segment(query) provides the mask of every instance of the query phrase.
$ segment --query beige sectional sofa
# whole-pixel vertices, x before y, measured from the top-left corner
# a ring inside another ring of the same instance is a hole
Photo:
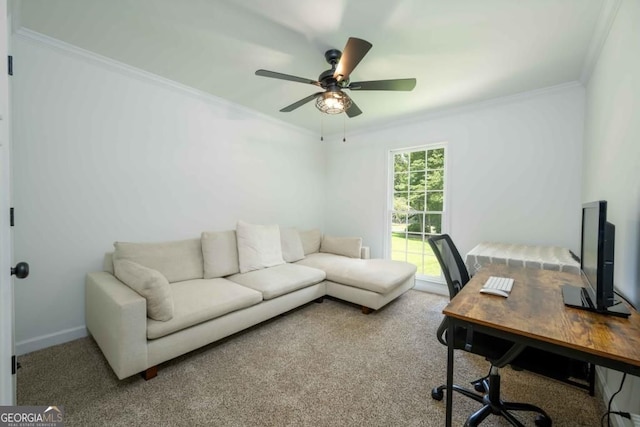
[[[161,363],[245,329],[314,300],[320,303],[325,294],[360,305],[366,314],[383,306],[414,286],[415,266],[402,262],[370,258],[360,238],[321,237],[319,230],[300,231],[239,222],[236,230],[202,233],[202,238],[162,243],[114,243],[115,251],[105,255],[104,271],[88,273],[86,280],[86,325],[117,376],[122,379],[140,372],[147,380],[157,375],[157,366]]]

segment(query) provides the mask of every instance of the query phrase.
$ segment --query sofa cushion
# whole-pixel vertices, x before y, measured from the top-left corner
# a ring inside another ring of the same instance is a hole
[[[320,252],[340,255],[352,258],[361,258],[362,238],[358,237],[336,237],[324,235],[321,243]]]
[[[289,263],[297,261],[305,257],[304,250],[298,230],[294,228],[281,228],[280,233],[282,252],[284,261]]]
[[[180,281],[203,278],[203,261],[201,239],[190,239],[186,240],[156,243],[138,243],[114,242],[115,251],[113,257],[114,262],[119,259],[126,259],[137,263],[143,266],[159,271],[170,283]]]
[[[265,225],[249,224],[243,221],[238,221],[236,230],[238,251],[239,265],[240,272],[243,273],[283,264],[282,251],[280,237],[280,233],[278,225]]]
[[[166,322],[159,322],[151,319],[147,319],[147,339],[154,339],[162,337],[189,327],[259,303],[262,301],[262,294],[256,291],[222,278],[214,279],[200,279],[177,282],[170,284],[174,298],[174,314],[172,319]]]
[[[318,252],[320,250],[321,240],[321,234],[320,230],[316,229],[310,229],[312,230],[299,231],[299,235],[302,243],[305,256],[309,254]]]
[[[129,260],[117,260],[114,264],[114,272],[116,277],[139,294],[146,299],[147,315],[150,318],[159,321],[169,321],[173,316],[174,308],[172,294],[169,282],[161,273],[156,270],[151,269]]]
[[[261,292],[265,300],[271,299],[294,291],[320,282],[325,279],[326,275],[324,271],[318,269],[295,264],[283,264],[274,267],[231,276],[228,279],[242,285],[255,290]]]
[[[355,259],[327,253],[318,253],[307,256],[295,265],[303,265],[320,269],[326,272],[326,278],[330,281],[371,291],[384,294],[394,289],[416,273],[416,266],[405,262],[380,259]]]
[[[204,278],[207,279],[222,277],[238,273],[239,269],[237,242],[235,229],[230,231],[212,232],[203,232],[201,238],[204,266]]]

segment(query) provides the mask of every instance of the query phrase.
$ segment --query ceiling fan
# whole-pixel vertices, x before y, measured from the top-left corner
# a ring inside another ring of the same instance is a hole
[[[342,53],[336,49],[331,49],[325,52],[325,58],[332,68],[320,74],[317,81],[309,79],[261,69],[257,70],[255,75],[309,84],[317,86],[323,89],[281,109],[280,112],[290,112],[315,99],[317,108],[321,111],[328,114],[338,114],[344,112],[351,118],[359,115],[363,112],[343,90],[345,89],[354,90],[401,91],[412,91],[417,83],[415,78],[370,81],[350,82],[349,78],[351,73],[371,48],[372,44],[364,40],[350,37]]]

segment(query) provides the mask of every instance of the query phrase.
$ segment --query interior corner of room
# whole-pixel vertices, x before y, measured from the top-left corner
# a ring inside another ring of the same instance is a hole
[[[608,201],[608,218],[615,226],[615,288],[640,309],[640,54],[640,2],[636,0],[573,0],[556,11],[592,20],[559,50],[547,52],[567,69],[566,73],[532,68],[523,72],[532,85],[520,91],[515,56],[506,59],[471,49],[446,70],[425,71],[424,58],[416,59],[423,45],[430,45],[429,61],[442,61],[476,43],[465,31],[449,35],[445,20],[430,19],[434,34],[459,40],[441,47],[421,32],[424,43],[411,39],[407,32],[421,28],[408,1],[365,16],[380,27],[362,35],[374,44],[358,71],[367,79],[417,77],[416,92],[371,95],[353,91],[363,118],[331,117],[307,104],[302,112],[280,113],[278,109],[314,91],[296,83],[275,83],[252,74],[261,66],[315,78],[327,65],[322,56],[327,47],[342,48],[351,31],[336,28],[321,10],[309,25],[284,23],[265,3],[257,13],[248,2],[216,1],[220,15],[204,18],[210,7],[195,1],[186,2],[203,11],[182,34],[186,47],[166,46],[167,57],[175,54],[189,71],[178,71],[155,51],[162,40],[178,39],[175,33],[160,34],[161,24],[182,13],[180,2],[166,0],[151,14],[150,0],[126,3],[132,10],[117,34],[89,39],[91,20],[104,15],[94,34],[106,31],[108,19],[119,19],[116,12],[97,0],[85,21],[77,0],[49,0],[59,9],[39,0],[23,2],[0,0],[8,31],[5,53],[12,57],[12,74],[0,86],[0,155],[11,160],[11,175],[4,169],[0,179],[10,179],[11,188],[3,187],[1,209],[14,208],[15,224],[11,229],[13,258],[1,264],[29,261],[30,277],[15,283],[15,349],[17,356],[86,337],[84,280],[87,273],[102,270],[103,256],[116,241],[166,241],[197,236],[204,230],[234,228],[237,220],[318,228],[335,236],[361,236],[374,258],[390,258],[390,156],[394,151],[446,142],[446,228],[463,254],[482,241],[557,246],[579,253],[581,204],[595,200]],[[493,16],[507,21],[512,5],[494,0],[483,6],[465,0],[469,28]],[[522,47],[521,56],[546,57],[542,42],[563,31],[561,22],[547,15],[548,27],[538,29],[541,43]],[[607,403],[620,384],[620,372],[599,368],[596,379],[601,398]],[[620,408],[640,413],[637,395],[640,379],[631,376],[616,401]],[[188,57],[219,55],[213,82]],[[415,288],[447,296],[443,281],[419,279]],[[224,40],[235,38],[243,53],[223,65],[228,54]],[[405,74],[388,61],[413,56],[416,65]],[[214,40],[219,52],[201,51],[202,44],[187,47],[198,36]],[[407,44],[395,51],[383,37],[386,27]],[[155,18],[138,33],[129,24],[145,13]],[[232,73],[262,87],[228,84],[224,78]],[[459,83],[446,86],[426,82],[456,74]],[[505,43],[509,36],[487,31],[487,43]],[[291,0],[287,16],[311,14]],[[533,17],[546,13],[535,0],[527,0]],[[487,75],[478,87],[467,82],[466,74]],[[249,28],[265,22],[266,42]],[[344,0],[340,13],[355,12],[355,2]],[[201,29],[211,23],[223,28],[213,36]],[[432,95],[442,101],[437,106],[421,100]],[[481,61],[472,61],[476,52],[485,55]],[[61,26],[78,26],[77,34]],[[483,15],[483,8],[501,11]],[[244,15],[247,25],[237,25]]]

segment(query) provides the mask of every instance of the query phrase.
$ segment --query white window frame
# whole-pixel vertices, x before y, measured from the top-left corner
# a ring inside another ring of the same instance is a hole
[[[387,169],[388,173],[387,188],[387,199],[385,215],[385,257],[391,260],[391,239],[392,231],[391,226],[394,202],[394,156],[399,153],[409,153],[415,151],[431,150],[436,149],[443,148],[445,153],[444,166],[443,205],[441,229],[441,233],[450,233],[450,223],[449,206],[450,194],[449,175],[451,151],[448,142],[438,142],[436,143],[429,143],[422,145],[389,150],[387,157]],[[416,280],[419,282],[445,284],[444,278],[441,273],[440,276],[432,276],[420,274],[416,274]]]

